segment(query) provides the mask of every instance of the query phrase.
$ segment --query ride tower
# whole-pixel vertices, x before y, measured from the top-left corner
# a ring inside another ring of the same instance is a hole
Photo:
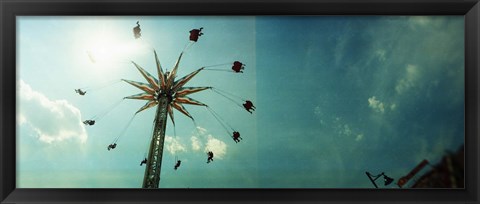
[[[151,107],[158,106],[154,120],[154,131],[150,143],[145,172],[142,188],[159,188],[161,167],[163,152],[165,133],[167,121],[167,115],[169,115],[173,125],[175,125],[173,109],[177,110],[193,120],[193,118],[182,104],[196,105],[201,106],[207,106],[207,105],[189,97],[187,95],[212,88],[210,87],[184,87],[184,85],[204,68],[203,67],[175,81],[175,79],[179,64],[183,54],[182,52],[176,62],[171,72],[164,73],[157,55],[156,51],[154,51],[158,75],[158,79],[153,76],[137,64],[132,62],[148,83],[137,82],[124,79],[122,80],[144,91],[144,93],[142,93],[126,97],[128,99],[147,100],[146,104],[138,110],[135,114]]]
[[[158,188],[160,179],[160,174],[163,152],[164,141],[167,119],[168,103],[170,102],[168,96],[165,94],[159,94],[157,99],[158,101],[158,105],[154,122],[154,129],[151,142],[150,144],[148,156],[145,171],[144,179],[143,183],[142,188]]]

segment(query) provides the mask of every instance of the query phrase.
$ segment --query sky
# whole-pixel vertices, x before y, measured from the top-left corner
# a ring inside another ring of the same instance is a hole
[[[191,97],[208,105],[221,117],[217,120],[205,107],[184,105],[196,122],[175,110],[175,128],[168,119],[160,182],[160,188],[373,188],[365,172],[384,174],[397,180],[406,174],[424,159],[436,164],[447,152],[456,151],[464,142],[464,16],[211,16],[161,16],[57,17],[19,16],[17,22],[17,188],[141,188],[145,169],[140,163],[147,153],[156,107],[134,114],[146,102],[122,98],[143,92],[120,80],[125,79],[147,83],[131,62],[137,63],[152,75],[156,75],[154,49],[164,69],[171,70],[180,53],[184,52],[177,75],[178,79],[201,67],[206,67],[185,86],[210,86],[227,93],[227,97],[211,90],[194,93]],[[243,140],[235,144],[222,122],[240,132]],[[198,42],[192,43],[188,40],[189,30],[204,27]],[[230,73],[231,63],[238,60],[245,64],[244,73]],[[251,100],[257,108],[252,114],[240,107],[244,100]],[[131,29],[140,21],[142,37],[135,40]],[[85,126],[81,121],[96,118],[95,126]],[[214,161],[207,164],[207,150],[215,153]],[[106,147],[118,137],[117,148],[108,151]],[[88,92],[83,97],[74,92],[79,87]],[[177,158],[183,162],[178,170],[173,169]],[[379,186],[394,189],[395,185]]]

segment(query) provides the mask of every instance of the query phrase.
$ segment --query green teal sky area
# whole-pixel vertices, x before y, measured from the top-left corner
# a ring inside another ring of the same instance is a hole
[[[177,79],[201,67],[207,66],[185,86],[210,86],[230,94],[227,98],[209,89],[189,96],[208,105],[221,116],[218,121],[205,107],[184,105],[196,122],[174,110],[175,128],[168,120],[160,183],[161,188],[373,188],[364,171],[376,174],[383,172],[396,180],[405,175],[425,158],[434,164],[447,152],[457,150],[464,142],[464,16],[274,16],[140,17],[17,17],[17,188],[140,188],[142,183],[145,167],[139,164],[146,154],[156,108],[151,108],[132,116],[146,102],[121,98],[143,92],[119,79],[127,79],[147,83],[130,61],[137,63],[150,73],[156,75],[154,48],[164,69],[171,70],[180,53],[184,51]],[[189,30],[202,27],[204,33],[195,44],[188,41]],[[229,72],[232,62],[237,60],[246,64],[244,73]],[[251,115],[239,105],[246,99],[253,101],[256,109]],[[237,144],[230,138],[228,126],[240,132],[243,140]],[[140,21],[143,36],[136,40],[131,29]],[[93,126],[85,126],[81,121],[96,117],[97,123]],[[107,146],[118,136],[117,149],[108,151]],[[206,164],[208,150],[215,152],[214,162]],[[88,91],[84,97],[74,92],[78,87]],[[183,163],[176,172],[173,168],[177,157]],[[226,122],[227,129],[219,123]]]

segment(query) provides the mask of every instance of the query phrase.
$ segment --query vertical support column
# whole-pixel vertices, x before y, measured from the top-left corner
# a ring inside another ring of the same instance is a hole
[[[154,121],[155,125],[150,146],[145,172],[142,188],[157,188],[159,187],[161,167],[163,152],[164,140],[166,127],[168,107],[168,99],[166,95],[161,95],[158,99],[158,105],[156,115]]]

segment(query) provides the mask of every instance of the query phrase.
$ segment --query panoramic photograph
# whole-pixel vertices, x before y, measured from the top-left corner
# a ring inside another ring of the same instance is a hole
[[[17,16],[16,21],[16,188],[343,188],[464,188],[465,96],[464,16],[54,16]]]

